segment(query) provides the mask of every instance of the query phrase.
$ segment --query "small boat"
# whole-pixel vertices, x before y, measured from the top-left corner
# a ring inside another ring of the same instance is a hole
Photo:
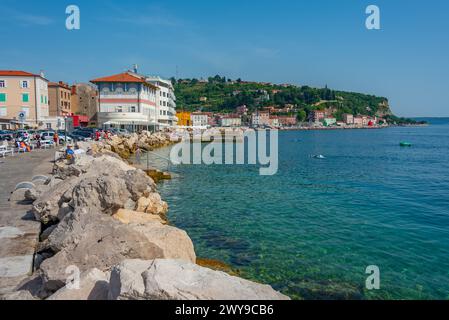
[[[327,159],[322,155],[314,155],[313,158],[318,159]]]
[[[411,143],[407,142],[400,142],[400,146],[403,147],[410,147],[413,145]]]

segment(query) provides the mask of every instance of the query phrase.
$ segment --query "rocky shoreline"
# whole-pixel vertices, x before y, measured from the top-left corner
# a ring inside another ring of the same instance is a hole
[[[114,136],[111,140],[91,144],[81,143],[80,147],[88,153],[78,157],[74,164],[64,160],[56,161],[52,176],[35,187],[26,191],[23,200],[31,202],[35,219],[41,222],[42,227],[34,261],[33,274],[17,287],[17,291],[3,296],[3,299],[93,300],[142,299],[146,300],[221,299],[227,300],[242,299],[290,299],[268,286],[256,283],[198,265],[193,243],[185,231],[169,225],[166,216],[169,206],[160,197],[154,180],[145,172],[130,165],[126,161],[137,148],[150,151],[173,143],[169,132],[154,134],[145,132],[125,138]]]

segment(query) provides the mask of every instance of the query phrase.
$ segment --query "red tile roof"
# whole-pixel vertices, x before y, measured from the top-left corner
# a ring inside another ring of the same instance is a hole
[[[0,76],[40,76],[28,72],[13,70],[0,70]]]
[[[137,83],[146,83],[146,81],[139,77],[131,75],[128,73],[123,73],[115,75],[106,77],[104,77],[100,78],[89,81],[93,83],[106,82],[116,82]]]

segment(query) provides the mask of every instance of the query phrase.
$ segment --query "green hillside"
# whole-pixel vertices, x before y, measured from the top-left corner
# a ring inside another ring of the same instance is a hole
[[[189,79],[172,79],[175,89],[178,110],[232,113],[238,106],[245,105],[252,111],[268,106],[273,106],[280,109],[288,105],[295,106],[289,113],[298,117],[299,120],[305,120],[310,110],[326,109],[335,116],[340,121],[343,113],[358,115],[381,116],[394,121],[410,123],[412,120],[398,118],[393,116],[389,106],[387,98],[364,94],[351,92],[336,91],[328,88],[313,88],[306,86],[280,85],[275,84],[243,81],[240,79],[232,80],[218,75],[207,80]]]

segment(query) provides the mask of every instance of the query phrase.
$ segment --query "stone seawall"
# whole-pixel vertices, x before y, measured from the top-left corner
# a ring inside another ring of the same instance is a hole
[[[47,299],[51,300],[136,299],[289,299],[267,285],[262,285],[197,265],[193,243],[186,232],[175,227],[167,225],[166,214],[169,206],[161,199],[154,181],[145,172],[126,163],[126,159],[137,149],[150,150],[173,143],[169,132],[152,134],[145,132],[125,138],[114,137],[109,141],[88,144],[80,142],[80,147],[88,151],[86,155],[78,156],[74,164],[64,160],[55,163],[53,174],[43,185],[26,192],[24,200],[32,202],[33,213],[36,220],[41,222],[42,228],[34,260],[34,275],[20,284],[15,293],[2,297],[6,299]]]

